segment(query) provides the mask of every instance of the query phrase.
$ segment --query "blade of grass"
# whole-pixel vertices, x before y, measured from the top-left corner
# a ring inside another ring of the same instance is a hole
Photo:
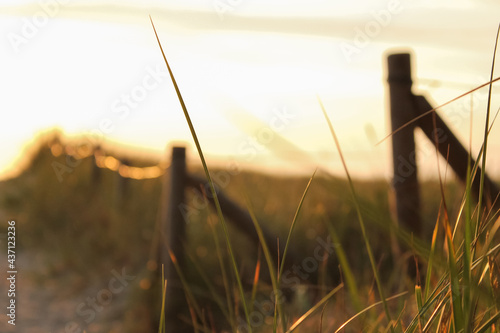
[[[436,245],[437,237],[439,226],[439,215],[433,231],[431,246],[431,249],[429,253],[428,263],[427,268],[425,283],[425,291],[424,301],[425,303],[429,296],[431,278],[432,276],[432,268],[434,261],[434,257]]]
[[[438,325],[436,326],[440,327],[441,325],[442,320],[444,312],[446,308],[447,303],[446,302],[446,298],[442,298],[432,313],[422,331],[423,332],[427,332],[430,328],[433,323],[437,318],[438,321]],[[438,316],[439,313],[439,318]]]
[[[298,206],[295,213],[292,223],[290,227],[282,257],[279,272],[279,279],[281,282],[281,277],[283,273],[285,262],[286,257],[291,238],[294,229],[300,212],[304,201],[317,170],[315,170],[310,178],[308,183],[304,191]]]
[[[466,332],[468,332],[471,325],[472,316],[471,301],[471,292],[473,288],[471,287],[472,281],[472,272],[471,268],[473,252],[472,245],[473,233],[472,220],[472,198],[471,187],[472,183],[471,172],[470,157],[467,164],[467,175],[465,195],[465,201],[464,232],[463,265],[463,278],[465,290],[464,291],[463,303],[465,319],[465,323]]]
[[[495,253],[500,251],[500,244],[496,244],[493,248],[489,249],[484,255],[484,256],[477,258],[473,263],[471,268],[473,269],[473,270],[477,268],[477,266],[481,265],[483,261],[487,261],[487,257],[492,255],[496,255],[497,254]]]
[[[450,276],[450,301],[452,305],[453,311],[453,319],[455,324],[455,328],[457,332],[458,332],[464,328],[464,319],[461,298],[462,293],[460,289],[460,283],[457,264],[456,260],[455,249],[453,244],[453,240],[449,220],[448,221],[445,215],[443,222],[445,230],[446,238],[448,249],[448,265]]]
[[[479,201],[478,205],[481,209],[482,205],[482,197],[484,189],[484,183],[487,152],[487,148],[489,133],[489,124],[491,103],[492,87],[491,81],[489,85],[487,106],[486,115],[483,144],[484,148],[482,152],[482,167],[480,176],[480,180]],[[490,77],[490,82],[493,78],[495,65],[496,55],[500,30],[500,25],[498,26],[494,49]],[[477,235],[480,225],[482,208],[478,213],[478,221],[476,227],[476,235]]]
[[[319,333],[322,333],[323,331],[323,323],[324,313],[328,304],[328,300],[324,305],[320,316],[319,329]]]
[[[274,290],[279,290],[281,281],[281,277],[285,266],[284,266],[286,257],[292,234],[299,216],[302,206],[311,184],[317,171],[315,170],[309,180],[308,184],[307,184],[300,201],[291,224],[285,245],[278,274],[278,279],[276,285],[277,286],[273,286]],[[270,264],[275,265],[271,263],[273,262],[268,260],[268,256],[266,255],[266,251],[269,252],[259,224],[253,213],[251,213],[252,220],[257,230],[260,241],[263,243],[263,249],[266,260]],[[286,331],[286,323],[284,315],[281,311],[281,307],[277,300],[277,306],[279,310],[282,321],[283,330]],[[274,281],[274,276],[271,272],[271,277],[272,281]],[[269,269],[272,272],[274,268],[270,266]],[[250,201],[247,198],[248,206]],[[252,211],[250,207],[249,205],[249,210]],[[276,318],[276,312],[275,314],[275,320]],[[270,252],[269,257],[270,259]]]
[[[187,255],[193,265],[198,273],[200,278],[201,278],[207,287],[210,294],[212,298],[220,309],[222,313],[231,324],[231,318],[229,312],[225,308],[223,299],[219,295],[214,285],[212,284],[205,271],[196,260],[191,253],[188,252]]]
[[[342,164],[347,177],[350,188],[351,195],[354,203],[363,237],[368,254],[374,276],[377,286],[379,295],[383,304],[384,309],[388,322],[391,323],[392,319],[389,310],[384,294],[382,285],[379,276],[375,260],[372,251],[371,247],[366,231],[363,217],[361,213],[361,209],[359,203],[352,180],[345,161],[343,155],[339,142],[331,122],[327,114],[323,104],[318,96],[318,100],[334,140],[337,149],[339,153]],[[391,324],[391,332],[394,332],[394,328]]]
[[[177,96],[182,108],[191,133],[194,141],[208,181],[216,209],[218,215],[223,229],[234,273],[234,275],[238,285],[238,289],[240,293],[241,301],[250,333],[252,332],[247,304],[246,304],[244,291],[233,250],[231,244],[228,230],[220,205],[212,178],[207,166],[202,149],[186,106],[172,71],[168,62],[157,33],[151,15],[150,17],[151,23],[153,27],[155,34],[158,43],[173,84],[177,94]]]
[[[433,291],[426,301],[423,303],[422,308],[414,317],[411,322],[408,326],[405,333],[413,332],[418,324],[418,319],[422,316],[429,310],[432,308],[433,304],[438,301],[442,304],[446,304],[446,296],[449,291],[449,286],[446,282],[448,278],[446,273],[440,279],[436,285],[435,289]],[[429,318],[428,322],[432,321]],[[430,316],[432,318],[434,314]],[[425,333],[425,327],[424,330]]]
[[[422,291],[420,286],[416,284],[415,289],[415,296],[417,307],[419,313],[422,311],[423,304],[422,297]],[[417,313],[418,319],[418,321],[419,325],[421,331],[422,329],[422,319],[420,314],[418,314]]]
[[[345,252],[343,248],[339,238],[332,224],[325,221],[331,237],[334,244],[336,244],[336,255],[339,261],[345,281],[348,290],[351,297],[352,302],[356,311],[361,311],[361,303],[356,281],[355,282],[354,276]]]
[[[496,220],[492,227],[490,229],[486,237],[486,239],[482,256],[485,256],[489,250],[492,243],[498,237],[495,237],[496,234],[500,227],[500,217],[496,219]]]
[[[261,250],[260,245],[258,251],[258,256],[254,274],[254,278],[252,288],[251,299],[249,311],[252,313],[254,309],[254,304],[256,296],[260,275],[261,259]]]
[[[192,305],[191,307],[191,303],[189,299],[189,297],[187,300],[189,309],[190,311],[191,322],[193,326],[194,332],[195,333],[199,333],[199,326],[197,322],[196,314],[194,309]],[[200,319],[203,323],[204,321],[204,316],[203,312],[201,313],[200,314]]]
[[[274,262],[273,261],[271,255],[261,228],[259,223],[255,215],[251,205],[248,197],[246,197],[247,207],[261,244],[262,248],[268,267],[271,279],[272,286],[274,294],[275,307],[279,310],[274,312],[274,323],[276,323],[276,319],[277,312],[281,319],[283,331],[286,331],[286,320],[284,314],[282,310],[281,301],[279,296],[279,286],[277,278],[276,278]],[[273,324],[273,332],[276,332],[276,324]]]
[[[440,313],[437,323],[436,328],[436,333],[450,332],[454,332],[455,331],[451,329],[453,326],[453,322],[449,319],[450,315],[449,314],[451,310],[448,310],[446,306],[443,306]],[[424,327],[424,332],[428,332],[426,331]]]
[[[375,307],[379,305],[382,305],[384,303],[381,301],[374,303],[365,308],[361,311],[360,311],[350,318],[339,327],[334,333],[338,333],[344,329],[347,325],[358,317],[374,308]],[[386,301],[390,301],[398,298],[408,294],[408,292],[406,291],[387,298]]]
[[[405,313],[406,307],[406,302],[405,302],[402,309],[401,310],[395,321],[396,325],[396,327],[401,333],[403,330],[403,317]],[[388,332],[390,328],[390,324],[389,327],[387,329]]]
[[[480,152],[480,156],[482,156],[482,167],[480,177],[480,190],[478,202],[478,210],[476,226],[475,231],[475,240],[479,239],[481,233],[482,225],[487,223],[485,218],[483,224],[482,211],[482,203],[484,188],[485,171],[487,152],[487,147],[489,135],[493,124],[490,125],[490,120],[489,122],[491,106],[492,85],[490,82],[488,93],[486,116],[484,134],[484,138],[482,148],[485,148]],[[490,77],[492,78],[494,74],[494,70],[495,66],[498,43],[500,32],[500,24],[497,29],[491,69]],[[480,272],[483,271],[483,267],[487,264],[488,256],[482,256],[481,263]],[[471,260],[474,260],[475,248],[473,246],[472,252],[472,256]],[[490,198],[493,200],[497,200],[497,198]],[[487,250],[489,246],[489,243],[485,249]],[[496,118],[496,114],[493,122],[494,123]],[[478,278],[479,281],[482,278]]]
[[[335,288],[331,291],[317,303],[296,321],[286,332],[287,333],[293,332],[297,327],[301,324],[313,313],[325,303],[336,293],[341,289],[343,288],[343,284],[340,284]]]
[[[162,264],[162,302],[160,320],[159,329],[159,333],[165,333],[165,304],[166,296],[167,280],[165,280],[164,275],[164,267]]]
[[[441,199],[441,209],[443,212],[443,221],[445,232],[448,248],[448,264],[450,272],[451,302],[453,309],[453,317],[456,331],[461,331],[465,326],[464,310],[462,300],[465,300],[464,291],[460,290],[459,270],[457,266],[456,257],[456,250],[453,241],[454,238],[451,231],[451,228],[444,190],[443,180],[441,174],[439,161],[438,142],[437,131],[435,130],[436,159],[437,161],[438,175]],[[434,129],[436,129],[436,119],[434,113],[433,122]]]
[[[466,207],[465,246],[464,252],[465,256],[464,265],[464,282],[467,289],[467,293],[464,298],[464,309],[466,317],[466,332],[471,331],[472,324],[468,324],[472,319],[472,313],[473,309],[470,308],[470,294],[472,279],[471,266],[475,253],[475,247],[471,248],[472,238],[472,232],[470,210],[469,203]],[[478,203],[478,211],[475,232],[475,238],[479,237],[479,233],[481,229],[482,219],[482,205],[486,167],[488,140],[492,124],[490,125],[491,100],[492,90],[492,83],[489,83],[488,95],[484,134],[482,155],[482,162],[480,178],[480,185]],[[493,79],[495,66],[496,56],[500,31],[500,24],[497,29],[490,75],[490,81]],[[470,192],[466,194],[470,197]],[[489,198],[494,200],[497,198]],[[467,185],[469,186],[469,181]]]
[[[477,329],[474,333],[483,333],[487,331],[489,329],[499,320],[500,320],[500,312],[497,312],[486,321],[481,327]]]
[[[212,222],[208,224],[212,233],[212,237],[214,238],[215,247],[220,269],[221,271],[222,279],[225,291],[227,307],[228,307],[229,316],[231,319],[230,323],[231,323],[234,332],[236,331],[236,327],[235,322],[233,305],[231,301],[231,290],[225,266],[224,261],[220,247],[218,234]]]
[[[202,316],[202,312],[200,308],[188,283],[184,276],[184,274],[179,266],[178,262],[174,253],[169,249],[169,253],[171,260],[178,275],[180,281],[183,287],[186,297],[187,300],[190,305],[190,308],[193,308],[195,312],[199,317],[201,320]]]

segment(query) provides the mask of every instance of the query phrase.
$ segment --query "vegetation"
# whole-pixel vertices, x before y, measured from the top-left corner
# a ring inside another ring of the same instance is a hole
[[[142,278],[134,283],[136,290],[128,303],[129,311],[148,311],[152,314],[143,327],[152,327],[159,322],[161,285],[157,278],[161,275],[158,270],[149,271],[148,261],[156,260],[157,238],[156,222],[162,198],[162,177],[142,180],[128,179],[126,195],[118,196],[120,177],[118,173],[105,168],[97,169],[101,177],[95,178],[95,163],[92,156],[85,157],[71,173],[66,173],[62,182],[58,181],[53,162],[65,164],[68,157],[64,151],[78,151],[79,142],[64,144],[64,138],[50,135],[40,140],[33,153],[29,167],[19,176],[0,183],[0,201],[2,214],[7,218],[15,218],[19,229],[18,250],[27,253],[41,253],[43,270],[32,278],[42,286],[51,279],[72,290],[69,294],[75,296],[95,280],[108,278],[110,270],[125,266]],[[372,289],[372,277],[365,251],[360,246],[362,240],[351,198],[346,195],[349,187],[346,181],[319,173],[314,178],[305,197],[289,244],[306,258],[312,256],[317,245],[316,236],[326,239],[332,226],[349,263],[359,289],[360,304],[371,304],[377,298]],[[270,175],[243,171],[231,177],[225,192],[243,207],[249,202],[259,224],[264,224],[285,243],[298,205],[308,182],[308,177],[283,178]],[[223,312],[211,295],[205,281],[199,279],[200,270],[207,276],[214,291],[224,299],[225,289],[219,259],[228,267],[223,233],[219,229],[213,211],[207,207],[192,215],[188,227],[189,244],[186,249],[191,259],[185,274],[201,307],[212,311],[223,323],[216,323],[215,327],[227,327]],[[390,185],[384,180],[354,181],[354,185],[359,191],[358,199],[362,208],[374,253],[386,290],[399,292],[412,283],[413,279],[402,280],[403,268],[400,264],[405,253],[394,254],[390,245],[387,226],[390,221],[389,197]],[[337,254],[332,254],[318,264],[320,279],[316,281],[303,280],[292,302],[283,306],[290,322],[312,307],[314,300],[323,296],[342,282]],[[259,249],[229,223],[228,228],[232,243],[240,245],[234,250],[247,298],[251,300]],[[325,311],[324,327],[337,327],[355,312],[346,289],[339,289],[336,298],[331,299]],[[440,199],[437,182],[423,183],[425,218],[430,219],[438,213]],[[262,277],[268,270],[263,267],[252,299],[268,304],[270,287]],[[459,206],[459,184],[449,183],[446,195],[450,208]],[[142,166],[155,165],[158,161],[135,160],[129,156],[129,164]],[[54,156],[52,146],[63,145],[62,154]],[[361,315],[361,320],[353,322],[355,328],[370,321]],[[199,166],[189,165],[189,171],[198,174],[202,172]],[[220,250],[220,258],[214,253],[216,239]],[[196,193],[188,191],[188,203]],[[270,253],[271,258],[277,263],[277,254]],[[334,309],[335,315],[328,314],[329,309]],[[270,325],[266,324],[255,331],[259,331]],[[316,325],[307,321],[302,325]]]
[[[469,175],[458,216],[453,226],[450,218],[442,180],[439,180],[441,199],[440,215],[436,221],[430,248],[413,237],[404,237],[405,231],[395,227],[386,232],[386,236],[392,229],[413,251],[416,259],[417,273],[414,289],[415,301],[408,304],[406,300],[402,305],[389,307],[388,301],[409,295],[407,291],[387,298],[387,290],[376,262],[361,205],[334,130],[326,111],[320,101],[325,116],[344,167],[354,207],[380,301],[375,304],[382,304],[383,312],[372,317],[363,329],[415,332],[433,330],[440,332],[477,332],[496,331],[496,324],[500,318],[500,312],[498,308],[499,270],[496,263],[499,246],[494,246],[495,233],[500,225],[495,211],[483,211],[482,200],[488,136],[490,129],[490,110],[496,48],[495,44],[484,133],[484,140],[479,159],[482,163],[481,180],[477,208],[473,209],[472,183],[479,165],[468,165]],[[246,299],[226,225],[221,211],[212,179],[187,108],[166,57],[152,20],[151,20],[160,48],[195,143],[207,178],[209,182],[228,251],[240,296],[240,302],[245,314],[246,324],[238,327],[237,319],[229,315],[228,319],[234,332],[241,331],[240,327],[251,333],[255,325],[251,320]],[[271,301],[274,305],[272,331],[292,332],[325,303],[319,321],[319,332],[323,331],[323,316],[328,301],[343,287],[342,283],[332,290],[298,319],[291,322],[283,307],[283,303],[276,293],[280,287],[283,264],[275,266],[262,236],[258,220],[253,216],[254,224],[262,244],[272,283]],[[341,330],[355,318],[364,313],[358,309],[363,302],[359,295],[358,285],[341,244],[336,243],[338,258],[350,292],[350,303],[358,312],[336,330]],[[286,257],[288,245],[306,194],[313,177],[308,184],[291,225],[283,256]],[[194,332],[200,328],[209,331],[204,317],[198,310],[196,315],[191,315]],[[436,251],[440,223],[444,234],[444,253]],[[184,284],[188,301],[192,309],[196,303],[189,286]],[[423,285],[420,279],[419,259],[427,263]],[[258,282],[260,260],[257,264],[253,292]],[[339,240],[334,227],[328,224],[333,239]],[[484,275],[489,271],[489,281]],[[276,266],[278,277],[273,273]],[[374,304],[366,308],[371,309]]]
[[[385,180],[359,181],[351,179],[346,165],[347,181],[320,172],[310,177],[286,178],[242,171],[232,176],[224,191],[241,205],[248,208],[258,234],[264,223],[288,248],[293,247],[303,254],[302,271],[293,275],[292,294],[283,295],[275,292],[292,281],[284,269],[287,253],[271,253],[265,245],[257,247],[225,220],[219,207],[198,209],[187,222],[189,242],[185,248],[189,263],[183,267],[178,267],[191,311],[191,318],[182,318],[191,324],[194,332],[230,331],[235,332],[388,332],[497,332],[500,321],[500,271],[497,258],[500,249],[497,233],[500,223],[497,212],[486,210],[472,197],[470,181],[463,186],[452,181],[445,183],[440,181],[422,183],[424,234],[422,239],[404,236],[393,223],[389,201],[390,186]],[[40,140],[29,165],[19,177],[0,182],[0,210],[5,218],[15,218],[19,232],[18,249],[26,253],[40,252],[45,269],[32,277],[42,286],[49,279],[55,279],[71,287],[75,295],[92,280],[107,274],[112,268],[128,266],[139,277],[134,284],[123,319],[129,332],[148,332],[165,329],[165,318],[160,318],[165,285],[157,262],[159,213],[162,203],[162,177],[147,179],[124,179],[115,171],[97,167],[92,154],[82,154],[61,181],[53,165],[67,165],[85,146],[80,143],[65,143],[64,138],[54,135]],[[201,165],[189,165],[190,172],[204,174],[209,179],[213,198],[216,194],[210,175],[217,171],[209,168],[179,88],[175,86],[201,160]],[[139,167],[154,165],[159,161],[136,160],[129,155],[127,164]],[[482,159],[484,171],[489,125],[487,121]],[[343,156],[332,125],[333,147]],[[317,275],[317,280],[308,279],[313,270]],[[193,200],[195,193],[189,191],[187,201]],[[471,176],[478,165],[469,165]],[[418,267],[412,276],[412,267]]]

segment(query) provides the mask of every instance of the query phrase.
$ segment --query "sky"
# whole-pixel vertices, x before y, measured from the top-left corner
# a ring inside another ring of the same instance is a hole
[[[0,124],[0,179],[11,175],[26,153],[26,147],[42,133],[57,127],[68,137],[96,138],[165,157],[172,145],[187,145],[189,160],[197,161],[196,151],[150,23],[151,15],[209,162],[218,165],[233,161],[244,167],[268,171],[310,173],[317,167],[341,176],[341,164],[318,100],[322,100],[338,136],[352,176],[391,178],[390,139],[376,144],[390,133],[385,66],[387,54],[411,51],[415,93],[426,95],[433,105],[437,106],[489,80],[496,34],[499,22],[500,4],[496,1],[447,0],[443,1],[391,0],[387,1],[262,1],[258,0],[112,1],[43,0],[37,1],[2,0],[0,4],[0,107],[4,120]],[[477,154],[481,145],[486,111],[487,88],[438,110],[465,145],[471,140],[472,154]],[[432,176],[436,168],[436,156],[421,134],[417,133],[419,167],[423,177]],[[493,125],[487,171],[496,178],[500,175],[500,131]],[[493,113],[500,107],[498,83],[491,104]]]

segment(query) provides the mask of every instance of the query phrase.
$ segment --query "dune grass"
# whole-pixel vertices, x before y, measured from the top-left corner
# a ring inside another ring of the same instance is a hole
[[[435,203],[436,211],[423,214],[430,229],[428,239],[415,239],[406,230],[396,230],[399,241],[412,245],[412,250],[395,257],[387,243],[392,229],[387,198],[380,198],[389,188],[386,183],[364,183],[350,178],[347,162],[343,161],[346,180],[335,179],[319,171],[309,178],[291,181],[263,175],[243,174],[234,178],[234,184],[227,189],[243,204],[247,203],[262,244],[262,258],[257,256],[257,249],[244,250],[244,235],[239,235],[225,222],[219,206],[214,214],[205,212],[190,224],[191,236],[206,247],[214,249],[213,253],[202,257],[192,248],[186,248],[189,267],[175,266],[180,275],[191,311],[190,320],[194,332],[230,331],[281,332],[498,332],[500,323],[499,217],[497,211],[485,209],[482,195],[475,197],[471,189],[472,180],[479,169],[486,170],[489,135],[496,117],[491,117],[491,99],[494,69],[492,65],[489,89],[483,144],[475,165],[469,165],[469,177],[461,193],[458,187],[443,180],[436,184],[423,184],[424,199]],[[89,266],[106,273],[110,265],[132,263],[135,268],[150,255],[148,251],[158,206],[152,204],[161,191],[160,181],[152,180],[130,183],[132,196],[128,205],[112,211],[114,174],[103,171],[102,187],[97,191],[88,183],[92,162],[85,159],[64,183],[53,182],[51,162],[64,160],[64,156],[54,157],[48,153],[41,152],[34,157],[33,166],[20,179],[2,183],[2,207],[9,207],[8,211],[24,212],[19,222],[24,232],[20,248],[31,248],[38,244],[46,251],[51,250],[53,263],[44,274],[56,276],[67,270],[87,275]],[[307,256],[315,252],[314,237],[307,237],[313,228],[318,234],[329,235],[336,251],[317,267],[326,267],[325,278],[317,283],[302,279],[295,289],[295,298],[286,303],[279,294],[288,265],[292,264],[288,255],[290,248],[298,248]],[[284,240],[284,253],[271,253],[263,240],[260,223],[268,216],[273,216]],[[179,88],[170,74],[200,157],[203,172],[209,180],[212,197],[217,195],[203,151]],[[423,264],[423,284],[405,275],[400,263],[407,261],[402,257],[416,255]],[[167,331],[162,305],[165,301],[166,281],[162,278],[158,293],[159,302],[153,310],[158,314],[159,332]],[[269,299],[274,308],[268,313],[261,313],[264,319],[255,326],[255,315]],[[335,136],[334,127],[323,107],[326,122],[334,139],[333,149],[337,149],[342,157],[341,145]],[[105,252],[112,260],[99,262]],[[269,192],[270,199],[263,195],[259,186]],[[34,190],[29,191],[28,184],[38,184]],[[250,281],[248,289],[244,284],[250,274]],[[465,97],[476,89],[457,97]],[[267,283],[263,274],[270,275]],[[171,260],[176,265],[175,254]],[[249,251],[256,258],[249,258]],[[276,204],[266,205],[269,200]]]
[[[484,190],[484,180],[487,154],[488,134],[491,129],[490,114],[492,83],[499,79],[493,77],[496,51],[495,46],[489,89],[483,144],[475,166],[468,165],[469,175],[456,221],[451,222],[443,182],[440,177],[441,208],[434,227],[430,244],[422,242],[420,246],[428,248],[417,252],[421,260],[427,263],[424,285],[414,284],[413,290],[404,291],[387,297],[389,285],[382,280],[379,265],[372,249],[371,240],[368,234],[362,207],[333,126],[321,101],[319,102],[342,162],[355,211],[371,268],[371,272],[378,292],[379,300],[369,303],[361,297],[357,279],[354,274],[340,239],[332,225],[327,221],[327,228],[333,240],[339,244],[336,254],[351,297],[350,302],[355,310],[351,317],[337,326],[336,332],[349,329],[350,324],[361,317],[367,320],[365,328],[371,327],[370,331],[413,332],[497,332],[497,326],[500,316],[498,296],[500,278],[495,259],[500,249],[500,245],[495,245],[495,234],[500,224],[497,212],[483,212],[482,194]],[[320,322],[319,332],[323,332],[323,321],[329,300],[343,288],[343,283],[338,284],[301,316],[291,323],[276,292],[280,289],[287,253],[301,209],[314,176],[310,178],[289,229],[283,254],[271,254],[265,241],[260,225],[248,198],[247,204],[260,241],[269,273],[274,297],[273,321],[269,329],[273,332],[292,332],[298,329],[303,322],[311,318]],[[217,194],[199,141],[188,111],[169,65],[155,29],[155,34],[188,124],[215,201],[217,214],[222,226],[226,245],[247,325],[245,330],[252,332],[252,324],[245,291],[242,284],[235,256],[232,249],[230,235],[217,199]],[[233,333],[238,331],[235,311],[229,312],[232,306],[229,295],[232,288],[224,282],[228,309],[224,312],[231,325]],[[480,160],[482,164],[480,193],[475,208],[471,185]],[[249,303],[252,311],[259,283],[260,258],[256,265],[252,290]],[[201,320],[201,314],[189,286],[185,286],[187,296]],[[389,306],[389,301],[403,298],[405,302],[402,307]],[[413,242],[404,232],[397,233],[402,241]],[[381,304],[386,323],[382,322],[381,313],[374,311]],[[218,248],[217,254],[224,272],[222,254]],[[224,308],[222,299],[214,295],[219,307]],[[442,248],[438,247],[438,241],[441,236],[446,245]],[[319,318],[312,315],[322,308]],[[198,325],[193,318],[194,331]],[[479,88],[458,97],[466,96]],[[277,266],[272,258],[278,258]]]
[[[496,117],[491,117],[491,85],[500,79],[493,79],[493,65],[490,86],[484,141],[475,164],[469,166],[469,178],[463,188],[446,180],[422,184],[424,219],[429,229],[428,239],[416,239],[406,230],[392,229],[387,196],[389,185],[384,182],[367,182],[351,179],[345,165],[346,179],[333,178],[320,170],[311,177],[294,180],[248,173],[235,176],[227,191],[243,205],[247,204],[259,237],[263,238],[259,230],[265,219],[275,222],[272,226],[284,241],[284,253],[272,253],[262,244],[260,259],[255,248],[246,249],[245,235],[240,235],[225,222],[219,212],[202,211],[189,225],[192,244],[186,247],[188,267],[177,267],[191,310],[189,319],[194,332],[228,331],[233,332],[389,332],[498,332],[500,323],[499,217],[497,211],[485,209],[485,202],[471,192],[471,183],[480,166],[485,170],[488,147],[487,140]],[[130,264],[137,270],[154,251],[149,251],[157,210],[156,201],[162,191],[159,180],[132,181],[128,205],[115,208],[113,189],[116,178],[112,171],[103,171],[101,187],[97,189],[88,182],[93,161],[84,159],[64,183],[55,182],[50,164],[53,160],[64,162],[65,156],[53,157],[50,152],[41,151],[34,157],[33,166],[17,180],[2,182],[1,203],[9,214],[20,216],[19,224],[23,231],[20,248],[50,251],[51,262],[44,274],[56,277],[69,270],[85,277],[91,276],[89,268],[107,273],[111,264]],[[325,278],[317,283],[302,279],[295,289],[295,298],[285,302],[277,292],[282,287],[287,265],[300,263],[290,262],[289,250],[294,247],[309,257],[315,250],[314,235],[329,235],[336,251],[317,266],[325,268]],[[199,152],[203,172],[209,180],[213,170],[209,169],[186,106],[177,86],[178,95]],[[422,264],[422,283],[404,274],[403,262],[414,254]],[[168,331],[160,304],[165,302],[165,282],[163,277],[157,291],[158,302],[151,305],[158,316],[159,332]],[[387,240],[393,230],[402,243],[411,244],[412,251],[393,254]],[[341,151],[329,119],[324,117],[334,139],[333,149]],[[204,257],[197,252],[199,246],[215,250]],[[273,304],[273,311],[258,312],[261,304]],[[255,314],[262,314],[264,320],[255,325]],[[103,252],[110,258],[103,261]],[[458,97],[470,95],[475,89]],[[212,183],[212,195],[217,195]],[[28,184],[38,184],[32,190]]]

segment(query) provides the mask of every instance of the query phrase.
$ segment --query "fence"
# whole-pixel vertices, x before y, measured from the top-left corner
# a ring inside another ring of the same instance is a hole
[[[411,63],[410,54],[402,53],[388,56],[388,77],[390,100],[391,125],[393,134],[392,139],[393,167],[394,174],[393,185],[395,193],[397,221],[416,235],[422,236],[422,226],[420,212],[420,200],[419,187],[417,175],[416,150],[414,136],[414,131],[418,126],[439,152],[443,156],[462,182],[466,183],[468,163],[472,166],[476,163],[446,124],[430,104],[425,97],[414,95],[412,91]],[[500,209],[500,205],[497,199],[500,191],[493,181],[486,175],[484,181],[483,201],[488,208]],[[481,169],[479,167],[474,176],[471,188],[475,196],[479,198]]]
[[[165,266],[165,276],[168,282],[166,291],[165,306],[166,326],[169,332],[181,332],[193,330],[191,326],[179,319],[183,316],[188,319],[189,312],[186,302],[186,297],[179,277],[172,263],[169,251],[174,253],[177,264],[181,267],[185,267],[184,247],[189,241],[186,237],[184,210],[185,205],[185,189],[190,188],[198,192],[211,206],[215,207],[214,199],[210,194],[209,184],[202,178],[189,174],[186,170],[186,164],[185,147],[174,147],[172,151],[172,157],[169,175],[165,175],[164,190],[168,197],[167,205],[165,205],[162,214],[162,223],[161,227],[162,237],[160,256],[160,262]],[[227,196],[220,189],[216,189],[218,199],[224,217],[245,235],[257,246],[260,242],[250,214]],[[266,229],[265,222],[261,224],[265,240],[271,253],[283,253],[282,245],[278,248],[277,238]],[[287,256],[291,259],[286,262],[299,262],[299,256],[294,249],[289,249]],[[311,272],[310,278],[316,278],[316,272]]]
[[[420,213],[420,199],[414,130],[420,128],[437,150],[447,161],[462,182],[466,182],[468,164],[475,165],[474,160],[426,99],[427,98],[412,94],[411,60],[409,53],[389,55],[388,60],[388,75],[392,137],[393,169],[393,182],[396,204],[396,214],[398,222],[415,235],[422,236],[422,225]],[[127,190],[128,178],[143,179],[164,177],[161,216],[161,242],[159,261],[165,268],[165,276],[168,281],[165,306],[166,326],[169,332],[182,332],[192,330],[190,323],[179,318],[189,318],[189,311],[181,281],[172,263],[171,251],[180,267],[185,267],[184,246],[190,242],[186,237],[186,223],[182,209],[186,200],[186,189],[193,189],[214,207],[214,200],[210,195],[209,186],[205,180],[188,173],[186,167],[186,152],[184,147],[173,147],[169,173],[166,166],[156,166],[141,168],[130,166],[126,160],[121,161],[111,156],[107,156],[97,147],[93,153],[96,167],[92,171],[92,180],[98,183],[101,176],[99,169],[106,168],[117,172],[116,191],[120,202]],[[218,188],[217,194],[223,214],[238,229],[257,245],[259,240],[250,215]],[[488,208],[500,209],[500,204],[497,198],[500,192],[495,183],[486,175],[484,181],[483,201]],[[262,225],[265,240],[272,253],[283,253],[283,249],[279,248],[275,237]],[[480,176],[481,172],[480,167],[473,178],[472,190],[478,198],[480,190]],[[299,255],[291,248],[288,253],[289,262],[299,262]],[[314,271],[308,277],[317,278]],[[89,155],[82,155],[77,158],[83,158]]]
[[[64,147],[58,142],[52,144],[52,151],[65,149],[66,154],[76,160],[81,160],[92,155],[94,161],[90,176],[92,182],[97,185],[102,179],[102,169],[107,169],[115,172],[114,189],[114,205],[119,208],[126,204],[127,195],[130,191],[130,179],[149,179],[163,177],[163,183],[160,213],[160,244],[158,258],[160,268],[163,264],[167,281],[165,308],[166,327],[168,332],[183,332],[193,330],[189,320],[190,315],[184,288],[173,264],[170,252],[174,254],[176,262],[182,270],[186,267],[185,252],[185,247],[189,242],[186,233],[186,217],[183,211],[188,206],[186,202],[186,189],[198,191],[197,195],[207,201],[210,206],[215,207],[214,198],[210,195],[211,191],[209,185],[205,179],[188,173],[186,166],[186,151],[184,147],[173,147],[170,164],[141,167],[132,166],[126,157],[117,158],[106,154],[104,150],[98,146],[84,153],[79,153],[71,146]],[[254,244],[256,249],[260,242],[250,214],[227,196],[221,189],[216,189],[220,206],[225,218]],[[267,230],[265,223],[261,223],[265,241],[271,253],[283,253],[283,244],[278,245],[277,238]],[[299,257],[295,249],[289,248],[287,254],[289,264],[300,262]],[[316,279],[318,274],[314,271],[308,274],[309,279]],[[266,280],[268,276],[264,275],[262,279]],[[288,296],[288,290],[283,293]]]

